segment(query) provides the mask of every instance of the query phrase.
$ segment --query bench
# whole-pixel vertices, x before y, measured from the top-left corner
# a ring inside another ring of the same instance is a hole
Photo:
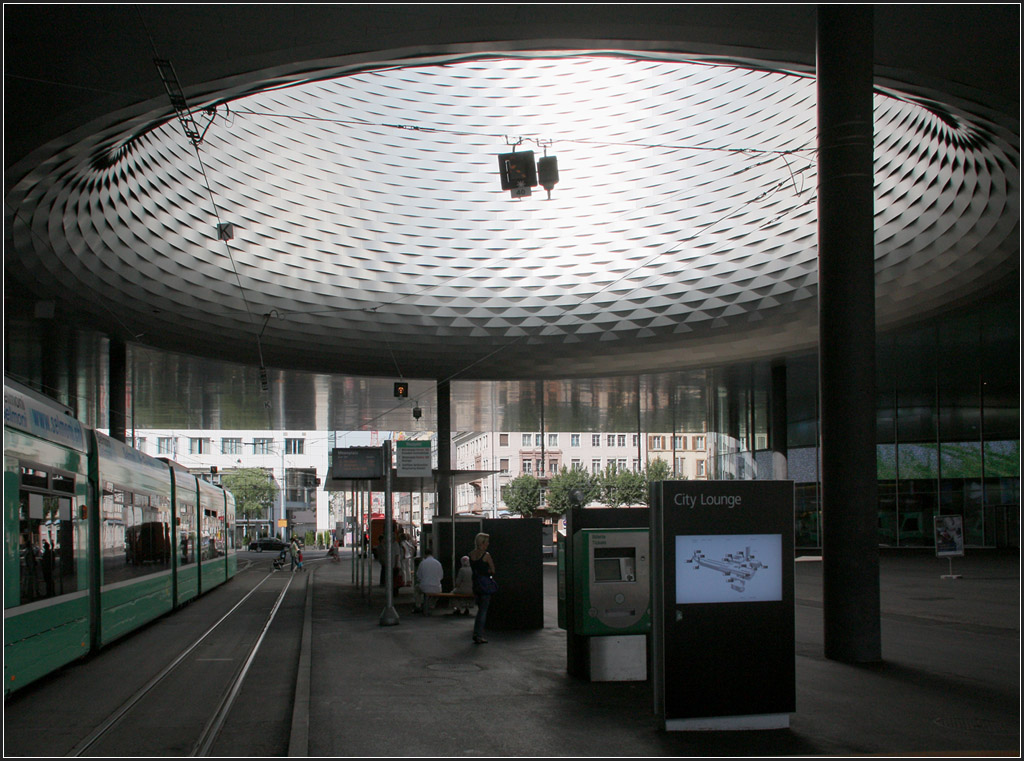
[[[429,616],[434,603],[439,599],[464,599],[475,600],[475,595],[471,593],[441,592],[431,593],[423,592],[424,600],[423,611],[425,615]]]

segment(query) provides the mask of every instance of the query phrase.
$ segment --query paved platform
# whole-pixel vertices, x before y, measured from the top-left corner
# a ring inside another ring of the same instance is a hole
[[[806,559],[796,565],[796,707],[788,729],[727,732],[663,732],[657,728],[650,682],[591,683],[565,674],[565,633],[557,627],[555,565],[545,564],[545,627],[530,631],[488,631],[488,644],[476,645],[471,640],[473,617],[414,614],[411,590],[403,589],[396,599],[397,625],[380,625],[386,597],[379,586],[368,595],[354,584],[349,564],[321,564],[311,577],[308,699],[304,699],[308,733],[299,735],[290,752],[318,756],[611,756],[1020,755],[1020,556],[978,551],[953,560],[952,571],[962,578],[948,580],[949,562],[925,552],[882,555],[881,568],[883,663],[869,666],[850,666],[823,658],[821,563]]]
[[[368,594],[353,582],[350,562],[330,563],[321,553],[309,552],[308,573],[297,575],[283,607],[284,626],[271,650],[272,667],[255,677],[244,708],[258,718],[240,717],[251,730],[228,740],[236,755],[284,754],[326,757],[466,757],[837,756],[867,755],[1020,756],[1020,557],[979,551],[952,562],[953,580],[948,562],[926,552],[883,555],[881,564],[882,664],[854,666],[824,659],[821,563],[810,559],[795,563],[796,707],[787,729],[722,732],[663,732],[657,725],[650,682],[589,682],[566,674],[565,633],[557,627],[556,567],[545,562],[545,626],[532,631],[487,631],[488,644],[472,643],[473,617],[414,614],[411,589],[402,589],[396,600],[397,625],[380,625],[386,602],[382,588],[373,585]],[[195,639],[265,573],[271,559],[253,554],[239,561],[244,570],[235,581],[59,675],[5,709],[5,755],[64,755],[92,728],[91,720],[130,675],[144,683],[161,658]],[[495,558],[502,586],[515,582],[501,576],[501,557]],[[280,704],[283,716],[271,718],[270,706]]]

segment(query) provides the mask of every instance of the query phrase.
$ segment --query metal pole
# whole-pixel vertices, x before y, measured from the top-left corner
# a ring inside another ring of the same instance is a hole
[[[391,448],[391,442],[389,438],[384,443],[385,493],[385,524],[384,551],[382,560],[385,564],[386,600],[386,605],[381,614],[379,622],[381,626],[392,626],[399,624],[399,617],[393,605],[393,564],[391,560],[393,548],[393,523],[392,486],[391,475],[392,471]]]

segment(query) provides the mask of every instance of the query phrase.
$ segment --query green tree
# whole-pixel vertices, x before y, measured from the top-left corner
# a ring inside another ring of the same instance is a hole
[[[646,505],[648,501],[647,472],[636,472],[626,469],[619,470],[614,463],[610,463],[597,478],[600,490],[600,496],[605,505],[611,508],[626,506]]]
[[[618,475],[618,485],[623,505],[629,506],[648,505],[648,480],[645,472],[636,472],[629,470],[623,470]]]
[[[603,471],[596,476],[601,501],[609,508],[616,508],[624,505],[622,492],[620,488],[619,472],[614,462],[609,462]]]
[[[652,462],[648,463],[646,470],[646,481],[653,482],[667,480],[671,473],[671,469],[668,463],[661,458],[657,458]]]
[[[510,481],[502,490],[503,501],[510,512],[525,517],[531,516],[540,506],[540,483],[537,478],[529,474],[523,474]]]
[[[278,487],[269,473],[260,468],[243,468],[225,472],[221,479],[223,487],[232,493],[236,502],[236,514],[249,519],[256,517],[264,517],[274,504],[278,494]]]
[[[574,465],[572,469],[563,468],[554,476],[549,481],[546,493],[546,502],[548,512],[555,515],[562,515],[571,507],[577,504],[583,506],[600,497],[600,487],[595,477],[578,465]],[[578,503],[573,493],[579,492]]]

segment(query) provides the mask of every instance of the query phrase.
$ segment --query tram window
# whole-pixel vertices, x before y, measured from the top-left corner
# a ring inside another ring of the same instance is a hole
[[[48,488],[48,476],[47,472],[29,467],[21,467],[21,482],[23,487],[32,487],[44,490]]]
[[[178,562],[180,566],[190,565],[196,563],[195,504],[179,502],[178,509],[178,552],[179,558]]]
[[[75,489],[75,482],[74,478],[63,474],[55,473],[52,477],[51,486],[53,490],[65,493],[73,494]]]
[[[101,510],[102,521],[100,539],[102,549],[103,583],[109,584],[169,569],[171,563],[172,539],[169,500],[162,496],[128,490],[113,484],[103,495]]]
[[[73,500],[70,496],[20,489],[19,494],[19,580],[20,605],[77,591],[77,560],[75,550],[75,540]]]

